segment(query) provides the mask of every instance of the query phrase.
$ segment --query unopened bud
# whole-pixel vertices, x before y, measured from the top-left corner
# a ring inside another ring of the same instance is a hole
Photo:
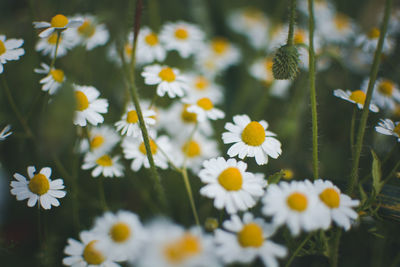
[[[273,64],[272,69],[274,78],[278,80],[286,80],[295,78],[299,70],[299,54],[296,47],[293,45],[283,45],[277,50],[273,59]]]

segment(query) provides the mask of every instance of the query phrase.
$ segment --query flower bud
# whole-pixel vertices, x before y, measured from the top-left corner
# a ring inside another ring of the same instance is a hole
[[[296,47],[293,45],[283,45],[277,50],[273,59],[273,63],[272,70],[274,78],[278,80],[283,80],[294,79],[298,73],[299,67],[299,54]]]

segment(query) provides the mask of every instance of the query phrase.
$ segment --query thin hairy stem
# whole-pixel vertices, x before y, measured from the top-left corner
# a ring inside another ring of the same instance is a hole
[[[289,9],[290,7],[289,20],[289,27],[288,32],[287,45],[293,45],[294,41],[293,43],[294,30],[296,15],[296,0],[290,0],[290,4]]]
[[[287,262],[285,266],[285,267],[289,267],[295,258],[299,253],[304,246],[310,239],[313,235],[313,233],[310,233],[296,249]]]

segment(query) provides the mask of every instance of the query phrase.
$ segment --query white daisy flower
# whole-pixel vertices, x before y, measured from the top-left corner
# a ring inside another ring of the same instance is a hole
[[[42,55],[47,56],[47,55],[51,58],[53,59],[57,44],[57,33],[54,33],[49,36],[38,41],[35,47],[35,50],[39,52],[41,51]],[[57,53],[56,57],[58,58],[63,56],[66,55],[68,50],[72,49],[75,45],[76,41],[72,40],[73,39],[68,38],[68,35],[61,35],[60,38],[58,46]]]
[[[41,68],[35,69],[33,70],[37,73],[41,74],[45,74],[46,76],[40,80],[39,84],[43,84],[42,89],[44,91],[48,91],[50,95],[51,95],[55,94],[65,81],[66,79],[63,70],[54,68],[50,70],[50,66],[44,63],[40,63]]]
[[[199,177],[203,183],[208,184],[200,189],[200,194],[209,198],[214,198],[214,206],[218,209],[226,208],[227,212],[231,214],[240,211],[244,211],[252,207],[256,204],[256,199],[264,194],[264,188],[265,182],[259,176],[255,177],[252,173],[246,172],[247,164],[241,161],[237,161],[231,158],[226,161],[223,157],[218,157],[203,162],[203,168],[199,173]]]
[[[28,199],[27,205],[32,208],[38,201],[43,209],[49,209],[53,206],[57,207],[61,204],[56,198],[63,198],[67,193],[61,189],[64,189],[63,180],[61,179],[57,179],[53,181],[50,179],[51,173],[51,168],[47,167],[41,169],[39,173],[36,173],[36,170],[34,166],[30,166],[26,169],[30,180],[28,180],[23,176],[18,173],[14,173],[14,178],[18,181],[11,181],[11,194],[16,196],[17,200],[23,200]]]
[[[6,138],[12,134],[11,130],[10,132],[11,126],[9,125],[5,126],[0,132],[0,141],[4,141]]]
[[[107,257],[115,257],[124,260],[131,260],[139,256],[140,248],[146,237],[146,233],[137,215],[128,211],[119,211],[115,214],[107,212],[101,217],[96,219],[95,224],[92,231],[97,235],[99,239],[98,248],[102,251],[104,251]]]
[[[353,91],[347,90],[345,91],[341,89],[335,89],[333,93],[335,96],[356,104],[359,109],[363,109],[364,103],[365,103],[366,95],[362,90],[356,90],[352,92]],[[379,109],[375,104],[371,103],[369,109],[373,112],[377,112],[380,110]]]
[[[264,206],[262,209],[263,214],[267,216],[272,216],[272,223],[277,227],[286,224],[288,227],[292,235],[297,236],[302,229],[309,232],[325,226],[324,222],[327,216],[329,216],[329,211],[322,206],[315,191],[312,183],[307,180],[305,181],[292,181],[291,183],[281,182],[278,184],[272,184],[268,186],[267,191],[262,200]]]
[[[164,66],[159,65],[155,64],[156,65],[146,66],[144,70],[141,75],[145,78],[145,84],[152,85],[157,85],[157,93],[159,96],[163,96],[167,93],[170,98],[178,97],[182,97],[187,89],[188,91],[188,86],[186,77],[180,73],[179,69],[169,67],[164,65]]]
[[[65,16],[61,14],[58,14],[53,17],[52,18],[50,22],[43,22],[45,21],[37,22],[33,22],[34,27],[38,29],[45,28],[47,28],[39,34],[39,37],[44,38],[48,37],[54,32],[57,30],[64,30],[68,28],[75,28],[81,26],[83,22],[83,20],[79,18],[73,19],[69,19]]]
[[[96,126],[98,123],[102,123],[104,120],[103,116],[99,113],[107,113],[108,105],[108,101],[105,99],[97,98],[100,96],[100,92],[96,88],[92,86],[84,86],[74,85],[75,94],[76,102],[76,109],[74,121],[74,125],[78,125],[83,127],[87,125],[87,121],[91,124]]]
[[[150,168],[150,165],[147,156],[145,145],[142,136],[138,138],[127,137],[123,139],[122,146],[125,159],[133,159],[131,165],[131,170],[138,171],[143,165],[145,169],[146,168]],[[156,138],[155,134],[149,133],[150,137],[150,146],[151,152],[153,156],[154,162],[156,166],[162,169],[168,169],[168,160],[166,155],[170,156],[171,152],[171,147],[169,139],[167,136],[160,136]]]
[[[357,29],[356,25],[348,15],[341,13],[337,13],[331,18],[321,19],[321,23],[317,23],[317,28],[319,35],[323,38],[328,42],[339,43],[344,43],[350,40],[354,36]]]
[[[226,153],[231,157],[238,155],[239,159],[244,159],[246,157],[254,157],[258,165],[268,164],[268,155],[276,160],[282,152],[281,148],[281,144],[275,137],[277,135],[267,130],[268,124],[265,120],[258,121],[251,121],[247,115],[237,115],[232,118],[235,124],[229,123],[225,123],[225,129],[229,131],[222,134],[223,143],[227,144],[234,143]]]
[[[164,47],[160,44],[159,40],[158,35],[151,30],[151,29],[147,27],[143,27],[140,31],[138,36],[136,58],[136,62],[139,64],[147,64],[155,62],[153,61],[163,62],[166,57],[166,52]]]
[[[221,265],[215,255],[214,250],[213,238],[210,236],[203,233],[200,228],[195,227],[188,230],[183,229],[183,227],[174,224],[166,220],[159,220],[151,223],[147,228],[149,235],[147,240],[144,244],[144,249],[140,257],[136,262],[131,262],[133,266],[146,267],[150,266],[165,267],[202,267],[213,266],[217,267]]]
[[[383,78],[378,78],[375,83],[373,92],[372,99],[380,108],[385,109],[393,110],[396,103],[400,103],[400,91],[397,84],[396,84],[391,80]],[[366,93],[368,88],[369,78],[366,78],[362,84],[362,90]]]
[[[338,225],[346,230],[346,231],[350,229],[351,221],[357,219],[358,215],[352,208],[358,206],[360,202],[357,200],[352,200],[348,195],[342,194],[339,188],[334,185],[329,181],[324,181],[319,179],[314,181],[314,186],[315,190],[318,195],[320,200],[323,204],[329,211],[329,216],[325,217],[325,224],[323,228],[328,228],[332,220]]]
[[[141,130],[139,124],[139,120],[138,115],[133,104],[129,103],[126,109],[126,111],[123,115],[120,121],[116,122],[115,125],[117,129],[117,131],[121,131],[121,134],[124,135],[128,136],[137,137],[141,134]],[[147,109],[142,109],[143,118],[146,126],[147,127],[155,125],[156,121],[155,121],[154,117],[156,114],[153,110]]]
[[[315,19],[316,19],[318,23],[324,19],[333,17],[333,12],[335,12],[335,6],[333,5],[332,4],[330,0],[319,0],[314,2],[314,10],[315,14],[318,14]],[[308,1],[306,0],[299,0],[297,4],[298,9],[305,15],[307,16],[309,15],[308,6]]]
[[[93,178],[94,177],[98,177],[101,173],[105,177],[119,177],[123,176],[123,165],[118,162],[120,156],[115,156],[111,158],[108,154],[101,154],[89,152],[85,155],[83,164],[81,169],[85,170],[94,168],[91,174]]]
[[[24,55],[25,52],[23,48],[20,48],[24,42],[22,39],[12,39],[6,40],[6,36],[4,35],[0,35],[0,74],[3,73],[3,69],[4,69],[3,65],[8,61],[14,60],[18,60],[20,56]]]
[[[189,104],[187,111],[193,113],[197,114],[197,119],[199,122],[203,122],[208,119],[213,120],[222,119],[225,117],[225,113],[221,110],[214,107],[213,101],[209,98],[208,97],[204,97],[199,99],[198,99]]]
[[[159,37],[167,51],[176,50],[182,58],[187,58],[196,53],[201,47],[203,43],[204,38],[204,34],[196,25],[181,21],[174,23],[169,22],[163,25]]]
[[[67,266],[80,267],[92,267],[96,266],[101,267],[119,267],[121,266],[115,262],[119,260],[114,257],[106,257],[105,252],[100,250],[98,247],[99,243],[98,236],[91,232],[87,231],[82,231],[80,234],[80,241],[70,238],[68,240],[68,245],[65,247],[64,252],[67,256],[62,260],[63,264]]]
[[[198,123],[197,114],[187,110],[189,106],[188,104],[184,104],[180,102],[174,102],[170,108],[160,113],[160,126],[166,130],[171,136],[176,136],[179,138],[184,138],[188,136],[193,131],[193,127],[197,124],[198,130],[200,133],[206,136],[210,136],[214,133],[213,128],[209,120],[207,120],[201,123]]]
[[[373,27],[366,33],[360,35],[356,38],[355,43],[358,47],[359,45],[363,51],[368,53],[372,53],[376,50],[380,34],[380,30],[376,27]],[[386,54],[390,54],[393,50],[395,47],[395,43],[392,37],[390,36],[385,36],[384,42],[383,45],[382,53]]]
[[[381,119],[381,120],[375,128],[376,131],[382,134],[387,135],[392,135],[398,138],[399,143],[400,141],[400,122],[395,122],[395,124],[392,120],[388,119]]]
[[[105,25],[106,24],[99,24],[96,17],[91,15],[84,15],[79,17],[84,17],[83,23],[79,27],[67,29],[64,33],[69,39],[74,40],[78,43],[83,44],[87,50],[91,50],[97,46],[101,46],[106,44],[109,38],[109,33]],[[74,19],[78,19],[78,17],[71,18]]]
[[[182,166],[185,161],[188,168],[193,170],[194,172],[198,172],[200,169],[204,160],[219,156],[220,155],[217,142],[213,139],[205,138],[199,133],[195,133],[191,140],[189,141],[187,136],[176,141],[176,142],[173,146],[178,148],[173,151],[173,158],[175,158],[174,163],[178,166]]]
[[[191,74],[187,74],[186,76],[188,80],[189,89],[186,98],[192,101],[205,97],[212,99],[215,104],[220,103],[223,99],[223,89],[212,80],[202,75]]]
[[[287,250],[284,246],[277,244],[270,240],[275,231],[275,227],[266,223],[262,218],[255,218],[250,212],[245,212],[242,221],[239,216],[235,214],[231,216],[230,220],[225,221],[223,225],[226,230],[217,229],[215,233],[215,241],[217,244],[216,252],[226,264],[230,264],[234,262],[247,263],[251,263],[258,257],[261,259],[265,266],[272,267],[278,267],[279,265],[277,258],[282,258],[286,256]]]
[[[111,151],[114,147],[120,140],[120,136],[117,134],[113,128],[107,125],[103,125],[99,127],[94,127],[90,128],[88,135],[89,140],[86,138],[81,141],[80,146],[80,152],[88,152],[89,150],[98,154],[107,153]]]
[[[238,33],[246,36],[249,42],[254,48],[259,49],[266,47],[269,37],[268,35],[269,25],[270,24],[268,18],[261,10],[253,8],[243,8],[245,9],[234,10],[228,17],[228,26],[234,31]]]

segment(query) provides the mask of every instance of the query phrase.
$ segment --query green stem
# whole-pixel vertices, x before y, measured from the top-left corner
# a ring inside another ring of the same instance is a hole
[[[188,177],[187,170],[188,169],[184,168],[181,173],[185,184],[186,190],[188,194],[192,211],[196,222],[197,226],[200,226],[200,224],[196,208],[194,201],[193,194],[191,189],[190,182]]]
[[[319,175],[318,173],[319,169],[318,162],[318,131],[317,108],[316,92],[315,83],[315,63],[314,40],[314,0],[308,0],[309,20],[309,68],[310,90],[311,107],[312,115],[312,132],[313,154],[313,174],[314,180],[318,179]]]
[[[292,262],[304,246],[310,239],[312,237],[313,233],[310,233],[296,249],[289,259],[285,266],[285,267],[289,267],[290,266]]]
[[[380,34],[377,47],[374,56],[374,58],[370,74],[368,87],[367,91],[366,98],[362,112],[361,119],[359,124],[354,155],[352,168],[350,178],[347,189],[346,194],[351,194],[353,191],[358,179],[358,173],[359,163],[362,147],[365,130],[366,127],[370,104],[379,67],[380,63],[384,40],[387,30],[390,14],[392,4],[392,0],[386,0],[385,7],[385,11],[383,21],[381,25]]]
[[[400,166],[400,161],[398,162],[397,162],[395,166],[387,176],[384,180],[383,178],[383,184],[387,184],[385,183],[389,182],[390,179],[396,175],[396,173]]]
[[[334,233],[332,240],[332,245],[330,248],[329,254],[330,258],[330,266],[333,267],[337,267],[338,265],[338,256],[340,241],[342,231],[339,227]]]
[[[351,121],[350,130],[350,146],[352,157],[354,157],[354,140],[355,124],[356,115],[357,109],[355,105],[354,107]]]
[[[103,181],[103,179],[104,178],[100,177],[98,179],[98,188],[100,200],[103,211],[109,210],[108,209],[108,208],[105,196]]]
[[[294,30],[296,15],[296,0],[290,0],[290,4],[289,9],[290,7],[289,22],[289,27],[288,32],[287,45],[293,45],[294,41],[293,43]]]
[[[50,66],[50,70],[48,71],[51,71],[55,64],[56,59],[58,51],[59,46],[59,42],[61,38],[61,31],[59,30],[57,30],[56,48],[55,49],[54,56],[52,60]]]

